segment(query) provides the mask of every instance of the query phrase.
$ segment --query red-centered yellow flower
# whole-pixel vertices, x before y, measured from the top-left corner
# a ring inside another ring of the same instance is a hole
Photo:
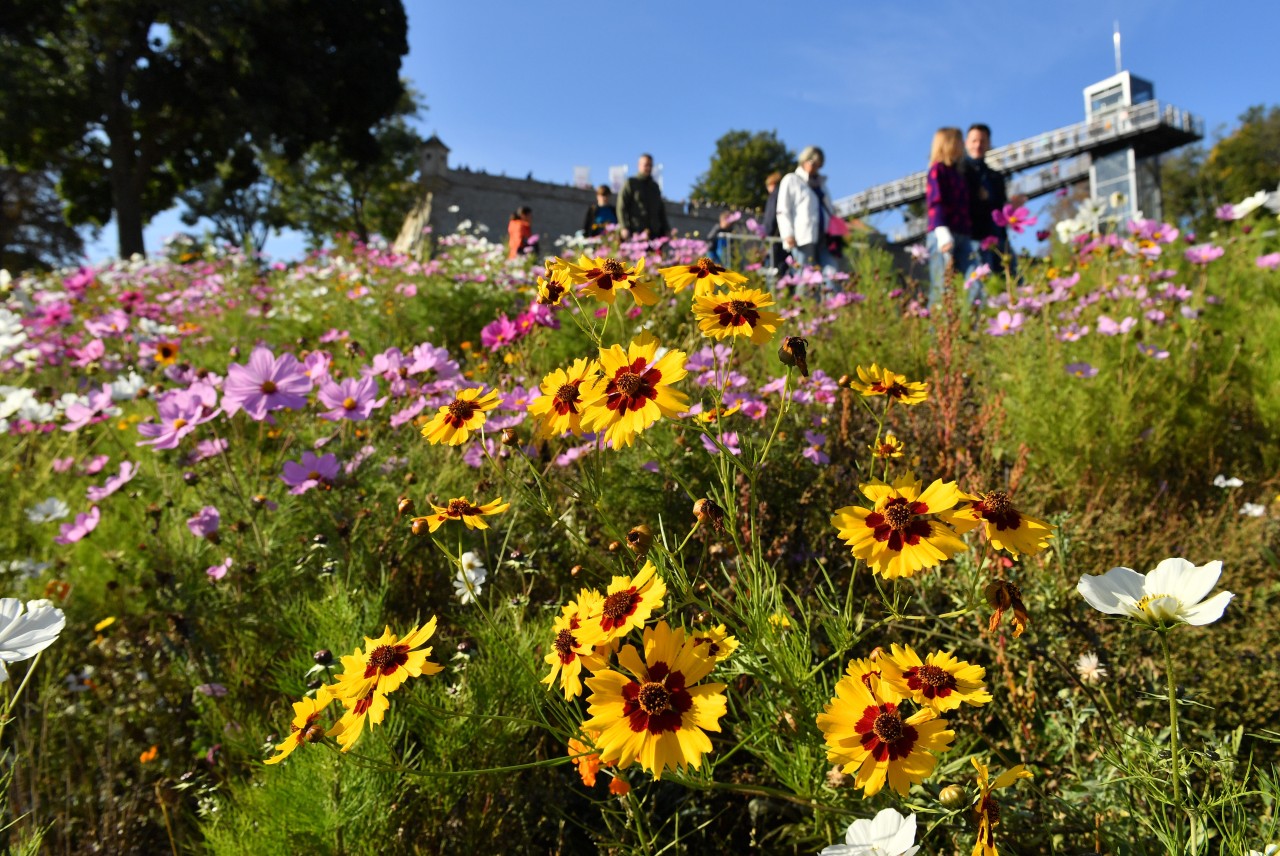
[[[705,654],[719,663],[729,658],[739,646],[739,641],[733,636],[728,633],[725,625],[721,624],[712,628],[696,629],[692,632],[692,641],[697,645],[706,647]]]
[[[373,688],[363,695],[355,699],[340,698],[346,709],[343,716],[325,735],[336,737],[342,752],[349,752],[363,734],[366,721],[372,726],[381,724],[390,705],[386,694]],[[328,690],[333,691],[331,687],[325,687],[320,691]]]
[[[298,702],[293,703],[294,716],[290,727],[291,732],[285,740],[275,746],[277,754],[263,762],[269,765],[277,764],[287,757],[299,746],[306,742],[318,742],[325,734],[325,728],[316,721],[331,699],[326,693],[323,697],[305,698]]]
[[[901,458],[903,455],[904,444],[892,433],[887,433],[879,442],[871,444],[871,449],[876,458],[884,459],[895,458]]]
[[[333,696],[353,704],[375,692],[385,695],[394,692],[410,677],[430,676],[439,673],[444,667],[427,659],[433,650],[429,647],[421,648],[436,631],[437,619],[433,616],[427,623],[412,629],[403,638],[396,635],[388,626],[377,640],[365,636],[365,649],[357,648],[354,653],[340,657],[344,670],[335,683],[324,688]]]
[[[827,759],[840,765],[843,773],[855,775],[854,784],[864,790],[864,797],[875,796],[886,783],[903,797],[907,796],[910,786],[925,781],[937,764],[936,754],[948,750],[954,734],[932,709],[922,709],[905,719],[897,703],[888,701],[860,678],[847,675],[836,684],[836,695],[816,719],[827,743]],[[871,677],[869,684],[877,687],[877,679]]]
[[[909,646],[899,646],[895,642],[888,657],[882,657],[880,661],[883,682],[905,697],[910,698],[917,704],[942,713],[958,708],[962,702],[978,707],[991,701],[992,697],[985,687],[985,668],[956,659],[950,652],[933,652],[922,661],[916,652]]]
[[[589,611],[579,639],[588,644],[598,647],[624,636],[633,629],[643,627],[653,612],[661,607],[666,593],[666,586],[652,562],[647,562],[635,576],[614,576],[604,598]]]
[[[644,659],[634,645],[626,645],[618,653],[618,663],[627,673],[605,669],[587,679],[589,720],[581,727],[601,732],[595,744],[601,753],[601,762],[623,769],[637,762],[659,780],[665,770],[701,766],[703,755],[713,749],[705,731],[720,731],[719,721],[726,713],[725,685],[718,683],[696,684],[714,668],[715,659],[706,655],[705,647],[686,637],[683,629],[671,629],[665,621],[643,633]]]
[[[485,393],[483,386],[459,391],[452,402],[440,408],[439,413],[422,428],[421,433],[431,444],[461,445],[468,440],[472,431],[479,430],[486,420],[486,412],[497,407],[499,402],[499,392],[495,389]]]
[[[543,275],[537,277],[537,302],[543,305],[552,306],[560,305],[569,291],[568,262],[558,257],[545,259],[545,271]]]
[[[595,360],[577,359],[569,369],[556,369],[545,376],[539,387],[542,393],[528,405],[529,414],[538,417],[537,434],[542,437],[560,436],[567,431],[577,436],[582,435],[581,418],[585,403],[600,397],[604,384],[599,365]]]
[[[773,297],[766,292],[755,289],[734,289],[726,294],[714,293],[705,294],[695,297],[693,308],[704,335],[718,339],[730,337],[749,337],[754,344],[761,345],[766,344],[776,332],[780,317],[777,313],[762,309],[775,303]]]
[[[637,435],[664,416],[674,418],[688,409],[688,397],[670,386],[686,377],[685,363],[686,353],[671,349],[658,358],[659,341],[650,333],[645,332],[631,342],[627,350],[616,344],[599,352],[605,384],[583,414],[582,425],[587,430],[604,431],[606,440],[614,448],[631,445]]]
[[[991,795],[993,791],[1007,787],[1024,778],[1029,779],[1033,776],[1022,764],[1017,765],[999,776],[994,783],[989,781],[989,769],[976,758],[971,759],[978,773],[979,796],[974,806],[974,811],[978,819],[978,835],[971,856],[998,856],[995,841],[994,829],[1000,822],[1000,811],[998,802]]]
[[[600,609],[604,598],[599,592],[585,588],[580,590],[577,600],[563,606],[561,615],[556,618],[553,627],[554,638],[551,649],[544,659],[552,671],[541,681],[547,684],[549,689],[554,686],[558,678],[566,700],[571,700],[581,695],[582,691],[581,673],[584,666],[594,669],[604,667],[604,659],[593,657],[594,645],[582,643],[583,628],[592,613]]]
[[[482,505],[474,505],[465,497],[450,499],[447,506],[437,506],[432,504],[433,514],[426,517],[412,518],[411,523],[416,534],[424,522],[428,526],[430,532],[434,532],[445,523],[451,521],[462,521],[469,529],[487,529],[488,525],[482,517],[499,514],[509,509],[510,504],[503,502],[501,497]]]
[[[657,302],[657,296],[647,284],[644,277],[644,257],[639,258],[633,269],[628,270],[622,262],[610,257],[593,258],[583,255],[576,265],[569,264],[566,269],[568,280],[575,285],[580,285],[579,295],[592,296],[610,305],[614,303],[619,292],[629,290],[638,304],[651,306]]]
[[[966,495],[954,510],[943,515],[945,519],[959,531],[964,532],[980,523],[989,542],[997,549],[1004,550],[1016,556],[1023,553],[1033,555],[1045,549],[1053,535],[1053,527],[1043,521],[1026,515],[1017,509],[1007,493],[1000,491],[994,491],[975,496]]]
[[[854,658],[849,661],[844,675],[850,679],[860,682],[881,701],[897,703],[903,698],[893,687],[883,681],[881,668],[879,664],[886,658],[882,656],[876,660],[868,658]]]
[[[710,292],[716,285],[734,286],[746,283],[747,277],[728,269],[705,257],[701,257],[690,265],[676,265],[658,269],[658,273],[662,275],[668,287],[677,292],[681,291],[691,285],[695,285],[695,295]]]
[[[887,369],[880,368],[876,363],[868,370],[859,365],[856,369],[858,380],[850,381],[850,386],[866,397],[885,395],[893,401],[897,401],[905,405],[914,405],[924,402],[928,396],[928,382],[909,382],[905,376],[897,374]]]
[[[922,569],[935,566],[968,548],[957,532],[936,516],[954,507],[964,496],[953,482],[935,481],[922,491],[922,482],[909,472],[890,484],[875,480],[859,487],[863,494],[874,503],[873,508],[850,506],[839,509],[832,516],[831,523],[856,557],[865,560],[874,572],[888,579],[911,576]]]

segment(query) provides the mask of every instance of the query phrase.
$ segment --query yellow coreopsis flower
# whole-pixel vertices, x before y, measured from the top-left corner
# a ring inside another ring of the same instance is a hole
[[[903,376],[873,364],[869,370],[859,366],[855,369],[859,380],[850,381],[850,387],[858,391],[865,397],[885,395],[892,401],[897,401],[905,405],[915,405],[926,401],[928,396],[928,383],[909,381]]]
[[[967,548],[959,533],[936,516],[954,507],[964,496],[953,482],[935,481],[922,491],[922,482],[909,472],[890,484],[877,480],[860,486],[862,493],[875,504],[872,508],[850,506],[839,509],[832,515],[831,522],[855,556],[868,562],[874,572],[888,579],[910,576],[922,569],[935,566]]]
[[[692,265],[676,265],[658,269],[658,273],[662,275],[668,287],[677,292],[681,291],[691,285],[695,285],[695,294],[701,294],[711,291],[716,285],[734,286],[746,283],[747,277],[728,269],[705,257],[700,257]]]
[[[882,459],[895,458],[901,458],[903,455],[904,445],[893,433],[887,433],[878,444],[873,443],[871,449],[875,457]]]
[[[836,684],[836,695],[817,717],[817,724],[826,739],[828,759],[840,765],[843,773],[855,775],[854,784],[863,788],[865,798],[873,796],[887,784],[905,798],[911,785],[925,780],[937,765],[937,754],[949,748],[954,734],[932,709],[924,708],[905,718],[897,703],[889,701],[877,690],[883,685],[877,678],[846,675]]]
[[[633,629],[644,626],[653,611],[660,608],[666,593],[666,586],[652,562],[647,562],[635,576],[614,576],[604,598],[591,607],[579,638],[585,644],[600,646],[624,636]]]
[[[585,682],[591,691],[588,701],[589,718],[581,728],[600,732],[595,745],[600,751],[600,762],[623,768],[637,762],[659,780],[665,770],[701,766],[703,755],[713,750],[706,731],[720,732],[719,720],[726,714],[725,684],[711,683],[697,685],[713,668],[716,660],[706,654],[705,647],[663,621],[643,633],[643,657],[633,644],[620,649],[617,660],[626,673],[609,669],[596,673]]]
[[[595,360],[577,359],[569,369],[556,369],[545,376],[539,387],[542,394],[527,405],[529,413],[539,418],[537,429],[539,436],[546,437],[558,436],[568,431],[577,436],[582,435],[581,418],[585,403],[600,397],[604,384],[599,365]]]
[[[450,500],[446,507],[432,504],[433,514],[425,517],[412,518],[411,523],[416,535],[424,522],[428,527],[430,532],[434,532],[445,523],[451,521],[461,521],[470,529],[487,529],[488,525],[482,517],[499,514],[509,509],[510,504],[503,502],[501,497],[482,505],[474,505],[465,496]]]
[[[899,646],[895,642],[888,657],[882,657],[879,662],[882,681],[904,697],[911,698],[916,704],[931,708],[940,713],[958,708],[962,702],[977,706],[990,702],[992,697],[985,687],[985,668],[956,659],[950,652],[933,652],[922,661],[910,646]]]
[[[630,291],[637,304],[652,305],[657,302],[657,296],[644,280],[644,257],[639,258],[633,269],[628,270],[624,264],[616,259],[608,257],[593,258],[583,255],[576,265],[566,265],[567,279],[573,284],[581,286],[578,293],[584,296],[592,296],[608,304],[613,304],[621,291]]]
[[[552,306],[561,305],[569,289],[568,262],[558,257],[545,259],[545,274],[537,277],[537,302],[543,305]]]
[[[592,612],[600,609],[604,597],[597,591],[585,588],[580,590],[577,600],[563,607],[553,626],[554,638],[551,651],[543,659],[551,668],[551,672],[541,681],[552,688],[558,678],[567,701],[576,698],[582,693],[581,673],[585,664],[590,668],[601,668],[604,664],[603,658],[593,658],[594,646],[585,643],[579,638],[584,636],[582,630]]]
[[[725,625],[721,624],[711,628],[693,630],[692,639],[696,645],[706,646],[705,654],[711,657],[718,663],[729,658],[740,644],[736,637],[729,634]]]
[[[485,393],[483,386],[459,391],[452,402],[440,408],[438,414],[422,427],[421,434],[432,444],[462,445],[469,439],[471,432],[479,429],[486,421],[486,412],[497,407],[499,403],[499,392],[495,389]]]
[[[704,335],[718,339],[730,337],[749,337],[754,344],[762,345],[768,342],[776,332],[780,317],[777,313],[761,308],[775,304],[773,297],[764,291],[753,289],[735,289],[725,294],[709,293],[695,297],[693,309]]]
[[[615,448],[631,445],[637,435],[664,416],[674,418],[688,409],[688,397],[670,386],[686,377],[685,363],[686,353],[671,349],[658,358],[659,341],[646,331],[632,341],[626,351],[618,344],[599,352],[605,382],[583,413],[582,425],[586,430],[604,431],[606,441]]]
[[[974,806],[974,812],[978,818],[978,835],[971,856],[999,856],[995,844],[994,828],[1000,823],[1000,812],[998,803],[991,795],[993,791],[1010,786],[1020,779],[1030,779],[1033,775],[1021,764],[1017,765],[999,776],[994,782],[989,782],[989,769],[976,758],[971,759],[978,773],[979,796]]]
[[[346,709],[342,717],[325,735],[336,737],[342,751],[347,752],[352,748],[363,734],[366,722],[371,726],[383,723],[389,704],[386,693],[371,689],[361,697],[354,699],[340,699]],[[325,687],[320,692],[331,688]]]
[[[305,698],[298,702],[293,703],[294,716],[291,722],[289,736],[275,747],[277,754],[263,762],[269,765],[277,764],[287,757],[299,746],[306,742],[318,742],[325,734],[324,727],[318,724],[317,720],[331,699],[327,693],[323,697]]]
[[[961,532],[982,523],[984,534],[993,546],[1017,556],[1022,553],[1033,555],[1046,548],[1053,535],[1053,527],[1043,521],[1026,515],[1017,509],[1007,493],[1000,491],[992,491],[976,496],[966,495],[953,510],[942,516]]]

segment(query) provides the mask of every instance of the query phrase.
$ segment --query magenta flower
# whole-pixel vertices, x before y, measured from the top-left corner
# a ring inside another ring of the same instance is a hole
[[[991,320],[986,332],[993,336],[1002,336],[1014,333],[1023,325],[1024,317],[1021,312],[1011,313],[1007,310],[1001,310],[996,317]]]
[[[67,423],[62,426],[64,431],[73,432],[84,426],[119,414],[119,409],[114,406],[110,385],[104,384],[100,390],[89,394],[87,405],[78,402],[70,404],[65,411]]]
[[[1190,248],[1185,252],[1184,256],[1188,262],[1200,265],[1206,265],[1222,256],[1225,252],[1223,248],[1210,244],[1202,244]]]
[[[54,542],[61,545],[65,545],[75,543],[81,540],[91,533],[97,526],[100,520],[100,509],[95,505],[86,513],[78,514],[73,522],[60,524],[60,534],[54,538]]]
[[[1065,369],[1067,373],[1079,378],[1092,378],[1098,374],[1098,369],[1086,362],[1077,362],[1066,365]]]
[[[210,387],[202,387],[198,390],[177,390],[169,392],[156,400],[159,422],[139,423],[138,432],[148,439],[140,441],[135,445],[150,445],[159,450],[175,449],[184,437],[193,432],[197,426],[210,420],[216,416],[216,392]]]
[[[51,464],[53,470],[58,473],[64,473],[70,470],[75,461],[74,455],[65,457],[54,459]]]
[[[87,459],[81,464],[81,474],[86,476],[91,475],[95,475],[103,470],[111,457],[107,455],[98,455]]]
[[[137,471],[137,465],[130,461],[123,461],[116,475],[109,477],[102,486],[90,486],[87,490],[87,498],[92,502],[99,502],[111,495],[133,479]]]
[[[802,456],[817,466],[826,466],[830,461],[829,457],[822,449],[827,440],[827,435],[809,430],[804,430],[804,437],[807,445],[802,452]]]
[[[281,409],[300,409],[307,405],[307,393],[312,389],[312,382],[293,355],[285,354],[277,358],[267,347],[254,348],[247,366],[230,364],[224,384],[223,411],[229,416],[242,409],[255,421],[262,421],[270,411]]]
[[[483,327],[481,331],[481,345],[493,353],[517,341],[522,335],[519,325],[504,314],[500,314],[498,318]]]
[[[731,454],[737,456],[742,452],[739,443],[739,436],[737,432],[726,432],[718,438]],[[715,455],[720,453],[721,449],[708,435],[702,434],[701,440],[704,447],[709,453]]]
[[[233,562],[232,557],[228,557],[220,563],[206,568],[206,573],[211,582],[215,582],[224,578],[227,574]],[[225,688],[218,684],[200,685],[202,686],[196,688],[207,695],[225,695],[226,691]],[[216,688],[220,688],[222,692],[218,692]]]
[[[1010,204],[1006,204],[1002,208],[992,212],[992,219],[997,226],[1008,228],[1016,233],[1021,234],[1026,227],[1033,226],[1038,222],[1038,218],[1030,213],[1026,207],[1016,207]]]
[[[1157,346],[1139,342],[1138,347],[1139,351],[1145,355],[1158,360],[1166,359],[1170,356],[1169,351],[1162,349]]]
[[[332,453],[317,457],[312,451],[307,451],[302,454],[300,461],[285,461],[281,478],[291,489],[290,494],[299,495],[319,486],[331,486],[339,471],[339,466],[336,456]]]
[[[195,537],[215,540],[220,527],[220,513],[215,506],[203,506],[200,511],[186,521],[188,528]]]
[[[1229,203],[1219,206],[1215,211],[1215,217],[1221,221],[1232,221],[1236,219],[1234,206]]]
[[[1118,323],[1106,315],[1100,315],[1097,321],[1097,333],[1101,335],[1112,336],[1124,334],[1128,332],[1137,324],[1137,320],[1132,317],[1127,317]]]
[[[386,398],[377,399],[378,383],[376,377],[370,376],[359,380],[348,378],[336,383],[327,379],[321,386],[317,395],[319,402],[330,409],[321,414],[321,418],[332,421],[346,420],[359,421],[367,420],[374,409],[380,408],[386,402]]]
[[[223,438],[208,440],[202,440],[197,442],[195,450],[188,456],[187,463],[196,463],[222,454],[229,446],[229,441]]]
[[[1280,267],[1280,252],[1260,256],[1256,258],[1256,264],[1258,268],[1268,270],[1274,270]]]

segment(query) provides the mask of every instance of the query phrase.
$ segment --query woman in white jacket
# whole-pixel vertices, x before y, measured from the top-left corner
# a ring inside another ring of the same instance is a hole
[[[838,264],[826,246],[827,225],[835,215],[825,188],[825,178],[818,173],[824,164],[824,152],[816,146],[809,146],[802,151],[797,169],[783,177],[778,191],[777,216],[780,237],[798,267],[817,266],[821,268],[830,288],[830,274]]]

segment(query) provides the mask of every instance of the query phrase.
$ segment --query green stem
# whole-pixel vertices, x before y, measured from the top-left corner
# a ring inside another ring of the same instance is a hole
[[[1176,840],[1181,843],[1181,823],[1183,810],[1182,785],[1180,778],[1178,747],[1178,723],[1177,694],[1172,649],[1168,641],[1168,631],[1160,631],[1159,635],[1165,656],[1167,689],[1169,708],[1172,793],[1175,812],[1174,832]]]

